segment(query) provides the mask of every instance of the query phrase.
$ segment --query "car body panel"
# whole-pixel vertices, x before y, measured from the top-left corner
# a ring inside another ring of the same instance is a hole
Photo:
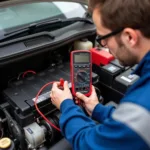
[[[9,1],[4,1],[0,2],[0,7],[6,7],[18,4],[25,4],[33,2],[32,3],[36,2],[34,3],[39,2],[41,2],[41,0],[7,0]],[[88,4],[88,0],[65,0],[67,2],[75,2],[83,4],[86,4],[84,5]],[[48,2],[57,1],[59,0],[55,0],[42,0],[42,2]],[[59,1],[60,3],[61,1],[64,2],[64,0],[60,0]]]

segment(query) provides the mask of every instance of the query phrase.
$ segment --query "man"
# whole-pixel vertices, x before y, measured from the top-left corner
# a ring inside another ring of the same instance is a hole
[[[116,109],[110,106],[104,106],[98,103],[98,101],[94,87],[92,89],[92,93],[90,97],[87,97],[78,92],[76,96],[81,99],[84,103],[85,108],[92,118],[96,119],[100,124],[95,124],[93,120],[86,116],[80,108],[76,105],[74,103],[72,99],[72,95],[68,87],[68,83],[66,81],[64,85],[64,90],[60,90],[58,87],[59,83],[54,83],[53,86],[51,95],[52,103],[60,110],[62,114],[60,118],[60,127],[63,135],[72,145],[74,150],[139,150],[146,150],[150,149],[150,98],[150,34],[150,0],[89,0],[89,6],[93,15],[93,20],[96,26],[99,42],[102,46],[107,47],[114,56],[119,60],[122,65],[130,65],[139,64],[134,73],[140,76],[140,79],[132,86],[127,90],[125,97],[121,100],[119,105]]]

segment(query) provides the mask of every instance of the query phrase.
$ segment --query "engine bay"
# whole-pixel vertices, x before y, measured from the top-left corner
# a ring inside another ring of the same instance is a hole
[[[54,146],[60,141],[64,139],[60,132],[45,120],[42,117],[37,111],[34,104],[36,96],[39,91],[45,84],[49,84],[42,92],[39,96],[37,102],[38,108],[55,127],[59,128],[59,123],[60,111],[51,103],[50,96],[50,91],[52,86],[51,82],[57,81],[61,78],[68,81],[71,89],[70,78],[70,52],[75,49],[75,41],[80,41],[79,37],[74,37],[70,40],[69,40],[62,44],[60,38],[59,44],[52,46],[46,45],[45,41],[41,43],[42,40],[46,40],[41,38],[40,43],[38,38],[38,40],[34,38],[32,40],[29,36],[30,42],[26,43],[26,49],[21,46],[26,40],[20,40],[20,38],[17,40],[12,40],[12,42],[7,42],[0,46],[1,57],[0,60],[1,71],[1,75],[0,100],[0,138],[7,137],[11,139],[11,143],[12,149],[19,150],[35,149],[39,150],[50,149]],[[98,83],[98,76],[93,72],[92,77],[94,85]],[[83,39],[86,38],[94,40],[95,33],[92,30],[93,34],[87,36],[83,34]],[[69,144],[65,141],[64,141],[68,146],[69,150],[71,148]],[[9,53],[11,49],[14,50],[13,53]],[[30,44],[30,51],[28,50]],[[88,40],[82,40],[84,42]]]
[[[52,86],[51,82],[58,81],[62,78],[68,81],[71,89],[70,78],[70,52],[74,50],[86,49],[92,43],[92,58],[93,67],[92,68],[92,83],[95,87],[100,102],[106,105],[111,102],[111,103],[117,104],[124,95],[126,91],[139,77],[130,75],[136,66],[130,67],[122,67],[117,60],[99,48],[95,44],[95,26],[90,30],[84,29],[88,32],[81,32],[77,37],[75,32],[67,33],[67,29],[62,31],[60,30],[53,33],[57,42],[46,39],[48,38],[38,36],[33,38],[31,35],[27,41],[27,37],[17,39],[1,44],[0,49],[1,56],[0,57],[1,80],[0,95],[0,137],[9,137],[12,142],[12,149],[19,150],[54,150],[58,149],[71,150],[70,144],[66,141],[58,130],[59,126],[59,118],[61,114],[51,102],[50,97],[50,91]],[[35,106],[36,95],[44,85],[48,85],[42,91],[38,97],[37,104],[39,109],[53,125],[52,125],[39,114]],[[56,36],[59,32],[60,37]]]

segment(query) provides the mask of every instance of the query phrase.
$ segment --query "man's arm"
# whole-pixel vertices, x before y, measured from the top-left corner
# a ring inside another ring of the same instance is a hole
[[[92,113],[92,118],[101,123],[103,123],[104,120],[110,117],[112,113],[115,109],[115,107],[111,106],[105,106],[101,104],[97,104],[94,109]]]
[[[60,127],[62,132],[65,137],[72,145],[74,150],[81,150],[85,149],[90,150],[98,150],[96,149],[103,150],[129,150],[134,149],[138,150],[142,149],[146,150],[149,148],[148,147],[145,143],[140,136],[133,131],[124,124],[113,119],[114,118],[101,117],[101,119],[104,118],[103,124],[97,125],[89,118],[82,112],[81,108],[75,105],[70,99],[63,101],[60,108],[62,113],[60,120]]]

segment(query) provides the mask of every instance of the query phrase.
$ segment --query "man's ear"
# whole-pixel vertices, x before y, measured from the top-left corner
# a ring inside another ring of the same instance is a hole
[[[124,42],[132,47],[133,47],[137,44],[138,40],[138,35],[136,30],[131,28],[125,28],[123,31],[122,35],[122,39]]]

